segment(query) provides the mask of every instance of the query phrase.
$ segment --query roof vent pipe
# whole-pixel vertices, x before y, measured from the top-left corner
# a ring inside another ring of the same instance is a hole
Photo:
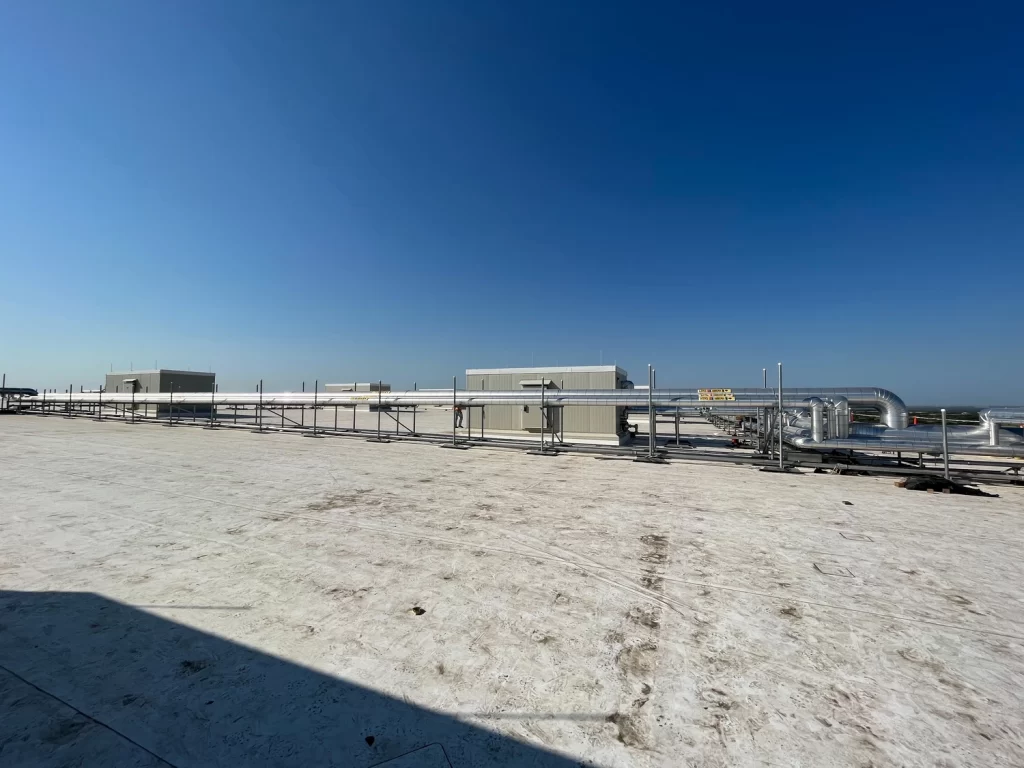
[[[811,431],[812,442],[819,443],[824,439],[824,401],[816,397],[810,397],[808,402],[811,412],[811,420],[812,424]]]
[[[835,418],[835,425],[832,431],[835,438],[846,439],[850,437],[850,407],[848,399],[843,396],[837,396],[833,398]]]

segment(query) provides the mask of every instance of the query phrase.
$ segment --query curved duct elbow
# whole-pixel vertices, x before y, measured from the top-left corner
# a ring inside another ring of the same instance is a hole
[[[904,402],[893,392],[882,389],[876,389],[874,396],[882,414],[882,422],[892,429],[906,429],[909,425],[909,412]],[[854,398],[847,398],[850,403],[855,402]]]
[[[1011,438],[1011,442],[1016,442],[1016,435],[1000,429],[1000,424],[1024,426],[1024,408],[1011,406],[997,406],[980,410],[978,414],[982,428],[987,430],[989,446],[999,446],[1001,442],[1001,433]]]
[[[785,388],[786,398],[801,399],[816,397],[835,401],[842,397],[849,406],[870,408],[879,411],[881,422],[891,429],[905,429],[909,424],[909,412],[903,400],[893,392],[882,388],[862,387],[852,387],[848,388]]]
[[[979,411],[978,415],[982,424],[987,424],[993,422],[1000,424],[1011,424],[1024,426],[1024,408],[1007,406],[996,406],[987,408]]]

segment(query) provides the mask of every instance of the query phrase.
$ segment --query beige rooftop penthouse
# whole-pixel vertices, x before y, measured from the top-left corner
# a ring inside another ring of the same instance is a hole
[[[628,388],[627,372],[615,365],[592,366],[467,369],[466,374],[466,389],[480,391],[538,389],[542,386],[549,390],[603,390]],[[547,419],[543,420],[543,428],[549,437],[562,438],[567,442],[578,441],[603,444],[621,445],[625,438],[623,408],[611,406],[566,406],[549,408]],[[542,416],[537,406],[498,406],[492,405],[483,409],[484,429],[488,435],[541,439]],[[479,428],[478,409],[474,409],[472,420],[475,430]]]

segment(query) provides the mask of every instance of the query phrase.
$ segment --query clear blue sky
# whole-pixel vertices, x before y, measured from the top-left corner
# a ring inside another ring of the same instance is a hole
[[[740,4],[512,2],[93,2],[42,0],[0,6],[0,366],[15,385],[96,385],[108,366],[215,368],[223,388],[298,388],[301,381],[389,379],[397,387],[442,385],[467,367],[618,362],[639,382],[653,360],[662,385],[757,386],[761,368],[783,360],[792,385],[884,385],[913,403],[1023,402],[1024,60],[1020,4]]]

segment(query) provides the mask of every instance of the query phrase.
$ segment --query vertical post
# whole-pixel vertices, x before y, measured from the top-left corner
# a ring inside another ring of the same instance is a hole
[[[485,406],[481,404],[481,440],[485,439],[484,438],[485,422]],[[481,379],[481,391],[486,390],[486,379]]]
[[[768,416],[768,407],[760,408],[759,441],[759,449],[761,453],[766,453],[769,443]],[[763,367],[763,388],[767,390],[767,369]]]
[[[334,430],[337,431],[338,427],[338,406],[336,403],[334,406]]]
[[[315,380],[314,389],[313,419],[313,435],[316,436],[317,432],[317,416],[318,394],[318,380]]]
[[[382,380],[379,380],[378,387],[378,400],[377,423],[377,438],[379,442],[381,438],[381,394]]]
[[[0,410],[3,410],[6,400],[6,394],[0,396]],[[2,383],[0,383],[0,389],[6,389],[6,373],[3,373],[2,378]]]
[[[416,415],[418,407],[415,403],[413,409],[412,433],[415,435],[416,431]],[[414,382],[414,391],[417,391],[417,384],[418,383]]]
[[[72,403],[73,385],[69,384],[68,393],[68,405],[67,414],[70,419],[72,412]]]
[[[559,442],[564,445],[564,429],[565,425],[564,412],[564,406],[560,406],[558,411],[559,415]],[[564,379],[561,379],[559,389],[564,391]]]
[[[540,412],[541,434],[541,452],[545,451],[545,395],[546,383],[542,374],[541,381],[541,403]]]
[[[102,397],[103,387],[100,387],[98,394],[98,420],[102,420]],[[115,417],[116,415],[116,404],[115,406]]]
[[[768,408],[766,407],[761,410],[762,421],[761,428],[761,453],[764,454],[768,453],[768,446],[770,442],[768,435]],[[764,388],[768,389],[768,368],[761,368],[761,374],[764,378]]]
[[[300,428],[304,426],[304,403],[300,403]],[[305,389],[305,382],[303,381],[301,385],[301,390],[304,395]],[[283,417],[284,410],[282,406],[282,419]]]
[[[453,439],[452,444],[453,446],[457,444],[456,431],[456,413],[455,409],[457,406],[457,396],[456,392],[457,380],[457,376],[453,376],[453,425],[452,429]]]
[[[948,450],[947,430],[946,413],[946,408],[940,408],[942,432],[943,462],[944,466],[944,477],[947,481],[950,480]]]
[[[136,411],[135,400],[135,385],[133,382],[132,387],[132,392],[131,415],[131,423],[134,424],[135,422],[135,415]]]
[[[259,411],[257,415],[258,429],[262,432],[263,399],[263,382],[262,378],[259,382],[259,394],[258,405]]]
[[[649,374],[648,399],[649,411],[649,458],[654,458],[655,453],[654,422],[655,421],[654,414],[653,396],[654,382],[654,371],[653,367],[650,363],[648,366]]]
[[[680,442],[679,425],[680,421],[680,417],[678,405],[675,414],[675,446],[679,448]]]
[[[357,427],[356,418],[357,406],[353,403],[352,410],[353,415],[352,422],[352,430],[356,432],[356,425]],[[355,390],[352,391],[355,392]],[[352,402],[355,403],[355,401]]]
[[[778,366],[779,387],[778,390],[778,415],[779,453],[779,469],[784,470],[783,441],[783,426],[782,422],[783,408],[783,365],[779,361]]]
[[[210,407],[209,422],[205,429],[210,429],[214,428],[215,397],[217,389],[216,384],[212,382],[211,387],[211,396]]]

